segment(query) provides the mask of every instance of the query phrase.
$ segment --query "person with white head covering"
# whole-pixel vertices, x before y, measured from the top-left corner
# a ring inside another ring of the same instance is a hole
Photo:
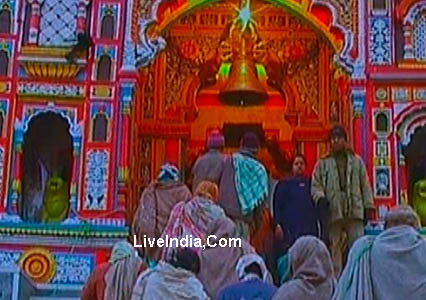
[[[132,296],[129,300],[200,300],[208,300],[210,299],[205,292],[202,284],[196,277],[200,269],[200,263],[198,255],[192,250],[186,248],[184,249],[175,249],[173,256],[168,262],[161,261],[153,268],[148,270],[140,275],[134,287]]]
[[[349,253],[348,263],[343,272],[332,300],[411,300],[426,299],[426,241],[418,231],[420,224],[418,216],[410,206],[398,206],[385,215],[385,230],[377,236],[367,236],[360,239],[354,244]]]
[[[88,279],[82,291],[81,298],[83,300],[127,300],[130,298],[134,284],[139,274],[147,268],[143,263],[130,243],[126,241],[122,241],[115,244],[112,250],[110,258],[108,262],[97,266]]]
[[[252,253],[244,255],[240,258],[236,266],[236,272],[240,282],[224,288],[219,294],[217,298],[219,300],[268,300],[272,298],[277,289],[272,283],[272,278],[262,258],[256,254]]]
[[[139,242],[144,240],[144,237],[159,239],[168,222],[170,214],[174,206],[180,202],[186,202],[190,200],[192,196],[190,191],[185,184],[181,182],[180,178],[179,169],[171,163],[165,163],[161,167],[156,181],[152,182],[142,193],[138,207],[133,220],[132,229],[132,234],[136,236]],[[143,249],[144,258],[153,263],[159,260],[161,255],[161,249],[156,246]]]

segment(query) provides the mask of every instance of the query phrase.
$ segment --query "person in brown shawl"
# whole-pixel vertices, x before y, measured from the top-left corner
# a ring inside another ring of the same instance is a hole
[[[212,299],[216,299],[216,296],[222,288],[228,285],[239,282],[235,269],[237,262],[243,255],[255,252],[249,243],[243,239],[241,239],[241,247],[207,247],[200,255],[200,273],[198,274],[198,278],[202,283],[207,293]],[[216,241],[211,242],[217,242],[223,238],[237,238],[237,230],[235,224],[228,218],[222,218],[212,222],[207,231],[208,237],[213,235],[217,237]]]
[[[180,202],[186,202],[190,200],[192,196],[190,191],[185,184],[180,181],[179,170],[171,164],[165,163],[161,168],[156,181],[152,183],[143,191],[138,208],[136,212],[132,227],[132,232],[140,242],[143,240],[145,234],[147,238],[160,238],[169,219],[170,213],[175,205]],[[142,250],[145,258],[151,262],[159,260],[161,255],[161,249],[155,246]]]
[[[193,179],[192,184],[192,190],[195,191],[199,184],[203,181],[207,180],[219,185],[223,170],[224,164],[224,155],[221,151],[225,145],[225,141],[224,137],[220,131],[216,130],[211,132],[207,140],[207,147],[208,151],[197,159],[192,170]]]
[[[314,236],[303,236],[298,239],[289,250],[288,257],[288,267],[281,281],[284,282],[271,300],[317,300],[330,299],[333,293],[335,282],[333,265],[329,251],[323,242]]]
[[[134,285],[137,279],[139,274],[143,272],[147,267],[137,255],[131,244],[126,241],[122,241],[115,244],[112,250],[110,258],[108,262],[97,266],[88,279],[82,291],[81,296],[81,300],[127,300],[131,297]]]

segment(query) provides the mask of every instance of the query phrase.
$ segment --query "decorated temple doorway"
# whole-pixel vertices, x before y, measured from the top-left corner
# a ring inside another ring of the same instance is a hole
[[[72,138],[69,132],[69,122],[61,116],[53,112],[46,112],[33,117],[24,136],[23,151],[22,199],[20,207],[20,215],[23,220],[29,222],[59,222],[67,217],[69,205],[69,191],[72,169],[72,155],[73,149]]]
[[[288,161],[297,152],[303,153],[308,159],[308,173],[312,170],[317,159],[327,151],[327,134],[332,124],[339,123],[349,129],[351,109],[348,74],[336,63],[335,56],[343,44],[344,35],[339,28],[328,24],[334,32],[330,35],[314,24],[319,20],[294,11],[287,5],[280,6],[264,0],[223,0],[173,12],[175,7],[168,2],[162,2],[158,9],[157,22],[145,29],[147,38],[158,52],[150,64],[142,64],[135,110],[133,152],[138,154],[145,139],[150,151],[147,159],[142,156],[135,161],[131,172],[134,183],[132,201],[136,202],[144,186],[154,179],[162,162],[174,160],[187,176],[194,162],[205,150],[206,140],[212,130],[222,130],[226,137],[226,153],[238,149],[240,136],[247,130],[257,132],[264,142],[258,158],[270,169],[278,165],[277,180],[289,172]],[[324,6],[315,6],[315,10],[332,23],[332,13]]]
[[[407,165],[408,193],[409,204],[413,206],[418,212],[421,215],[422,219],[426,221],[426,143],[425,145],[426,137],[426,125],[416,128],[411,138],[411,141],[404,150]],[[426,226],[424,222],[423,226]]]

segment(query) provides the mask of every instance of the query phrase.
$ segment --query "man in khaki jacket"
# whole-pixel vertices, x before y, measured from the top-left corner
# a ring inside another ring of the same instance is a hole
[[[365,166],[361,158],[348,148],[347,143],[347,134],[343,127],[337,125],[332,128],[330,135],[331,148],[332,152],[318,161],[314,169],[312,179],[311,193],[315,202],[320,206],[328,208],[328,217],[323,227],[328,230],[330,247],[335,270],[335,275],[339,276],[342,269],[343,261],[346,245],[348,250],[356,240],[364,234],[364,222],[373,216],[375,211],[372,194]]]

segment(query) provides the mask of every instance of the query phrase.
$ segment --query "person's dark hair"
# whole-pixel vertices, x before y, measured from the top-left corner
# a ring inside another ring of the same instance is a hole
[[[260,142],[259,138],[257,134],[253,132],[246,132],[243,136],[240,141],[240,144],[241,148],[244,148],[251,151],[256,152],[258,151],[260,146]]]
[[[218,130],[213,130],[209,135],[207,139],[207,149],[222,149],[225,145],[225,139],[222,133]]]
[[[343,126],[339,125],[335,125],[331,128],[329,138],[331,139],[333,137],[341,137],[345,139],[347,142],[347,134],[346,130]]]
[[[244,269],[246,274],[254,274],[258,276],[260,277],[258,278],[262,278],[262,272],[261,268],[259,264],[255,262],[253,262]]]
[[[296,159],[300,157],[304,161],[305,165],[307,162],[306,158],[303,154],[299,153],[297,154],[293,157],[292,164],[293,165]]]
[[[193,272],[194,274],[198,274],[200,270],[200,260],[198,254],[192,250],[188,248],[185,248],[181,249],[177,249],[173,257],[170,262],[170,264],[177,268],[182,268],[189,271]]]

